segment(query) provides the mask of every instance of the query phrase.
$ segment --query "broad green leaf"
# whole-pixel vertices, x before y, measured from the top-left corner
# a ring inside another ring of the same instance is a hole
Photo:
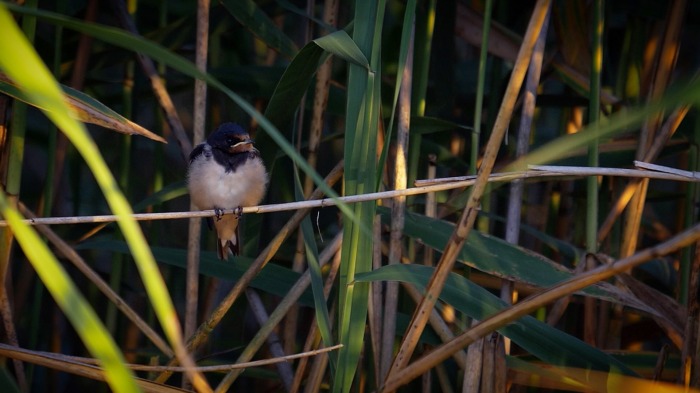
[[[315,40],[305,45],[293,59],[279,81],[265,111],[265,115],[276,127],[281,127],[292,119],[318,68],[327,57],[332,54],[352,63],[368,68],[367,61],[352,40],[345,31],[341,30]]]
[[[278,83],[265,111],[265,117],[277,127],[281,127],[291,120],[294,114],[297,110],[298,106],[319,66],[324,55],[324,50],[313,42],[304,46],[293,59],[285,71]]]
[[[373,71],[366,57],[357,45],[353,39],[349,36],[347,32],[343,30],[340,30],[314,40],[312,41],[327,52],[348,62],[364,68],[369,72]]]
[[[631,369],[615,358],[581,341],[530,316],[526,316],[498,330],[503,335],[510,338],[522,348],[545,362],[555,365],[607,371],[618,371],[628,375],[637,375]],[[498,297],[467,279],[459,275],[451,273],[440,296],[441,300],[476,320],[482,320],[493,315],[506,308],[506,304]],[[423,290],[434,272],[434,267],[411,264],[388,265],[370,272],[356,275],[356,280],[365,282],[374,281],[399,281],[411,283]]]
[[[165,139],[154,133],[127,119],[92,97],[79,91],[67,86],[61,85],[64,95],[65,100],[71,109],[75,118],[83,122],[94,124],[122,133],[131,135],[133,134],[140,135],[159,142],[167,143]],[[3,73],[0,73],[0,93],[4,93],[28,104],[36,106],[30,97],[26,97],[21,88]],[[48,110],[48,108],[38,108],[42,110]]]
[[[200,274],[233,282],[238,280],[253,262],[251,258],[236,256],[230,261],[221,261],[214,252],[201,251]],[[257,277],[252,281],[251,286],[277,296],[284,297],[298,279],[301,274],[275,264],[267,264]],[[184,269],[187,267],[187,250],[162,247],[153,247],[152,251],[156,260],[162,263]],[[76,249],[82,250],[95,250],[108,251],[125,254],[129,254],[128,246],[124,242],[102,239],[97,239],[77,245]],[[310,290],[300,297],[299,303],[306,307],[314,307],[314,301]]]
[[[348,195],[357,195],[376,191],[377,140],[380,127],[381,83],[380,67],[382,31],[386,1],[374,2],[357,2],[355,6],[353,40],[364,57],[369,56],[369,67],[349,62],[344,152],[345,162],[344,191]],[[338,333],[339,341],[343,346],[338,352],[338,366],[332,389],[336,393],[346,393],[350,391],[356,376],[358,366],[364,346],[369,296],[369,284],[354,282],[355,274],[371,271],[373,241],[371,229],[375,215],[376,201],[353,204],[356,221],[343,220],[343,241],[341,254]]]
[[[476,231],[471,231],[465,245],[459,254],[458,261],[478,270],[501,278],[545,288],[572,277],[573,273],[568,269],[550,260],[543,256],[495,237]],[[412,213],[406,213],[404,232],[407,236],[418,239],[427,246],[439,250],[443,249],[454,230],[453,225],[444,221]],[[648,307],[634,297],[629,295],[606,283],[599,283],[583,290],[582,294],[625,305],[653,314],[659,315],[653,308]],[[388,222],[391,214],[387,208],[378,208],[384,222]]]

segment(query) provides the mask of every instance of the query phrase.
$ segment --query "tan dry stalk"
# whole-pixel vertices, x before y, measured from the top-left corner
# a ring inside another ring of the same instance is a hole
[[[0,356],[21,360],[25,362],[61,371],[62,372],[100,381],[106,381],[103,369],[97,366],[95,359],[87,359],[71,357],[52,353],[33,351],[0,343]],[[135,382],[144,392],[153,393],[181,393],[187,391],[174,387],[160,384],[139,378],[135,378]]]
[[[412,355],[447,278],[466,239],[475,221],[481,197],[487,185],[503,137],[508,127],[515,103],[527,69],[536,41],[549,9],[550,0],[539,0],[535,6],[529,25],[500,108],[477,175],[477,180],[472,189],[467,205],[457,226],[446,246],[442,257],[426,289],[426,295],[416,310],[413,316],[386,381],[392,381],[408,363]],[[390,392],[395,390],[384,386],[381,390],[385,392]]]
[[[582,274],[563,281],[508,308],[482,321],[450,342],[438,348],[399,371],[393,379],[386,382],[385,390],[394,390],[415,378],[427,370],[451,356],[456,351],[460,350],[490,333],[560,298],[574,293],[584,288],[612,277],[620,273],[653,259],[675,252],[696,242],[700,239],[700,223],[664,242],[638,252],[631,256],[586,272]]]
[[[380,199],[393,198],[397,196],[409,196],[468,187],[473,185],[477,182],[477,178],[473,176],[453,177],[416,181],[417,187],[408,188],[403,190],[395,190],[340,197],[336,199],[328,198],[286,203],[244,207],[241,212],[245,214],[256,213],[266,213],[335,206],[338,202],[349,203],[357,203]],[[671,180],[675,181],[696,182],[700,181],[700,173],[685,171],[681,171],[665,167],[667,171],[614,168],[597,168],[583,167],[531,165],[528,171],[509,172],[492,174],[488,177],[488,182],[507,182],[517,179],[528,179],[562,177],[611,176]],[[96,215],[95,216],[43,217],[23,220],[26,225],[57,225],[116,222],[116,215]],[[137,221],[180,219],[195,217],[214,217],[217,213],[213,210],[201,211],[132,214],[132,218]],[[225,209],[224,214],[238,214],[238,209]],[[6,227],[8,223],[4,220],[0,220],[0,227]]]
[[[165,355],[170,357],[174,356],[174,353],[165,340],[161,337],[151,328],[149,324],[140,317],[136,311],[129,307],[128,303],[117,294],[104,279],[92,269],[88,265],[79,254],[58,235],[47,226],[39,225],[35,228],[43,236],[55,247],[59,254],[68,260],[94,285],[102,292],[105,296],[110,301]],[[35,215],[24,204],[20,204],[19,209],[23,216],[31,218]]]
[[[159,103],[165,114],[166,120],[180,147],[180,151],[183,158],[186,162],[193,147],[187,136],[176,109],[161,77],[158,73],[156,67],[151,58],[139,53],[136,53],[137,58],[144,72],[150,80],[153,91]],[[120,23],[128,31],[136,35],[140,35],[133,20],[128,12],[127,13],[125,2],[117,0],[110,2]]]
[[[191,336],[196,329],[199,299],[199,276],[201,233],[201,219],[191,217],[189,221],[187,255],[185,313],[183,330],[185,337]],[[210,0],[197,0],[197,15],[195,60],[197,69],[206,74],[209,36],[209,16]],[[205,81],[196,78],[194,86],[194,113],[192,145],[195,146],[204,140],[206,120],[207,96],[207,85]],[[196,210],[196,206],[190,202],[190,210]]]
[[[413,73],[413,59],[415,27],[415,22],[411,28],[405,66],[403,70],[399,70],[402,74],[398,106],[398,116],[396,150],[394,162],[394,190],[407,189],[407,158],[409,146],[409,135],[411,111],[411,97]],[[399,295],[399,287],[398,282],[391,281],[386,283],[384,295],[384,305],[380,312],[383,316],[380,354],[375,354],[381,358],[379,372],[380,379],[384,379],[388,373],[392,363],[396,329],[397,308]],[[406,196],[397,196],[391,206],[391,226],[388,264],[397,264],[401,262],[404,236],[403,232],[406,206]]]

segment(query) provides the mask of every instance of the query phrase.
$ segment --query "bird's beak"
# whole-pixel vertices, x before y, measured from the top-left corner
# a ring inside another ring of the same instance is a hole
[[[253,150],[256,149],[252,146],[253,144],[254,140],[249,138],[232,145],[231,145],[229,149],[231,153],[240,153]]]
[[[232,148],[230,149],[235,149],[235,148],[249,144],[253,145],[254,141],[253,139],[246,139],[246,140],[239,142],[230,147]]]

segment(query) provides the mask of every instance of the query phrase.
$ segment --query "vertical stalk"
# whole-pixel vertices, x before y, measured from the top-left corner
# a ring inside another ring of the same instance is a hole
[[[517,159],[527,154],[529,144],[536,105],[537,89],[539,84],[550,15],[549,11],[535,46],[535,47],[528,71],[525,88],[522,112],[517,136],[515,158]],[[506,229],[505,240],[514,244],[518,244],[520,228],[520,223],[523,189],[523,180],[516,180],[511,183],[508,207],[506,221]],[[510,304],[512,296],[505,296],[502,290],[502,299]]]
[[[410,23],[409,37],[401,37],[408,40],[408,50],[406,58],[405,67],[398,71],[403,73],[399,98],[396,155],[394,162],[394,189],[405,189],[407,185],[407,154],[409,146],[409,133],[411,112],[412,66],[415,27],[414,23]],[[384,308],[384,320],[382,324],[382,340],[380,374],[383,379],[386,375],[391,365],[396,331],[396,322],[398,299],[398,282],[392,281],[386,283],[385,301]],[[406,197],[398,197],[393,200],[391,216],[392,218],[391,227],[389,257],[389,264],[399,264],[401,260],[403,244],[402,243],[406,204]],[[413,2],[413,9],[407,7],[404,22],[414,21],[415,2]]]
[[[369,61],[370,69],[353,64],[349,64],[344,154],[346,161],[344,189],[348,196],[376,191],[377,143],[380,118],[381,86],[381,41],[384,15],[386,3],[382,0],[377,2],[356,1],[355,8],[353,38],[358,47]],[[355,204],[351,209],[357,221],[346,218],[343,222],[343,240],[340,279],[338,340],[344,345],[338,352],[338,365],[332,388],[332,392],[350,392],[364,345],[364,335],[367,313],[369,290],[369,283],[353,283],[355,274],[371,270],[373,242],[371,229],[376,209],[376,201]]]
[[[593,124],[599,121],[602,61],[602,42],[604,27],[604,0],[594,0],[593,29],[593,38],[592,47],[590,85],[589,104],[588,123]],[[598,177],[587,177],[587,204],[586,227],[586,247],[588,252],[595,253],[597,249],[598,205]],[[590,144],[588,151],[588,167],[599,167],[599,153],[598,142],[597,139]]]
[[[327,107],[333,63],[333,57],[331,56],[319,67],[316,77],[316,83],[314,93],[314,101],[309,132],[307,161],[310,167],[316,168],[318,157],[318,149],[320,145],[324,121],[324,115]],[[292,353],[296,345],[296,336],[298,316],[298,308],[294,307],[287,315],[283,336],[286,353]],[[323,21],[331,26],[336,26],[339,0],[325,0],[323,10]],[[305,245],[302,231],[300,229],[297,239],[297,251],[294,256],[293,269],[299,272],[303,270],[305,258]],[[313,180],[311,176],[306,176],[304,184],[303,195],[308,196],[313,190]],[[313,2],[309,0],[308,7],[312,7]]]
[[[414,116],[424,116],[426,103],[426,95],[429,78],[429,64],[431,55],[432,39],[434,30],[436,7],[436,0],[426,0],[425,11],[416,13],[416,29],[413,67],[412,112]],[[408,162],[408,183],[411,184],[416,180],[419,166],[420,156],[421,135],[418,133],[409,134],[409,146],[410,146]],[[409,198],[409,205],[412,205]]]
[[[201,224],[201,219],[194,218],[189,220],[188,250],[187,254],[186,297],[186,308],[184,328],[185,337],[191,336],[195,331],[197,324],[197,308],[199,296],[199,276]],[[196,60],[196,67],[202,72],[206,72],[207,66],[209,19],[210,0],[198,0],[197,5]],[[195,79],[194,100],[193,147],[204,141],[204,132],[206,124],[206,102],[207,86],[203,80]],[[191,203],[190,207],[193,211],[195,208]]]
[[[689,287],[691,284],[690,275],[691,277],[691,267],[693,256],[690,249],[683,249],[681,253],[679,273],[680,274],[678,299],[680,303],[687,306],[690,302],[689,297]],[[685,214],[684,221],[684,227],[688,227],[694,223],[696,215],[698,203],[700,202],[700,188],[695,182],[691,182],[686,185],[687,186],[685,205],[684,210]],[[688,158],[689,167],[691,171],[700,171],[700,152],[697,150],[700,142],[700,115],[695,120],[693,139],[689,149]]]
[[[470,176],[476,174],[478,152],[481,130],[483,106],[486,72],[488,57],[489,34],[493,7],[493,0],[486,0],[485,4],[482,40],[480,51],[479,64],[477,77],[476,98],[474,113],[474,120],[473,131],[471,135],[471,147],[469,171]]]

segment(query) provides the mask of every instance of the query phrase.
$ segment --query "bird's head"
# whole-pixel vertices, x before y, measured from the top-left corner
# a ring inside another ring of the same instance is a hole
[[[253,145],[254,141],[244,129],[239,124],[233,123],[223,123],[210,135],[207,141],[213,148],[219,149],[231,154],[248,152],[256,150]]]

